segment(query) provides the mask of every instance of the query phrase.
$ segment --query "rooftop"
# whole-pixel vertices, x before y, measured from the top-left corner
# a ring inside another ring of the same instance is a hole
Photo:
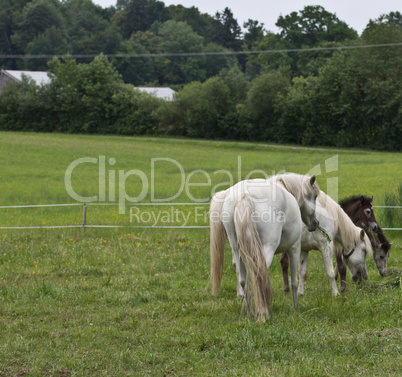
[[[159,98],[161,98],[167,101],[172,101],[176,92],[170,88],[166,87],[136,87],[135,89],[146,92]]]
[[[19,82],[22,80],[22,76],[24,75],[31,78],[33,80],[38,84],[46,84],[50,83],[51,79],[48,77],[48,73],[43,71],[30,71],[8,70],[1,70],[1,72],[5,74],[7,76],[15,81]]]

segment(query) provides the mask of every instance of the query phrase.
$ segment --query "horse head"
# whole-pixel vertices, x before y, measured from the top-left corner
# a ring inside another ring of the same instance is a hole
[[[339,203],[342,209],[346,212],[353,222],[356,225],[363,228],[369,235],[370,231],[378,231],[379,227],[376,219],[374,213],[372,205],[373,197],[367,197],[362,195],[360,196],[353,196],[349,198],[344,200]]]
[[[375,240],[379,242],[374,246],[373,255],[377,268],[381,276],[385,276],[387,271],[387,261],[389,257],[389,253],[390,249],[393,244],[389,242],[386,239],[385,241],[381,243],[376,235]]]
[[[316,176],[314,175],[309,178],[303,180],[302,193],[302,201],[300,207],[301,214],[302,220],[306,225],[309,232],[315,231],[319,223],[316,217],[316,200],[319,194],[320,190],[316,182]]]
[[[366,227],[374,231],[377,231],[379,227],[377,223],[377,221],[375,217],[372,205],[373,197],[369,198],[362,195],[360,198],[359,203],[360,204],[357,209],[356,213],[360,221],[365,224]]]
[[[392,245],[392,243],[388,242],[379,226],[375,217],[372,205],[373,197],[369,198],[361,195],[359,202],[360,205],[357,214],[359,217],[359,223],[358,225],[363,227],[368,235],[370,239],[373,249],[373,257],[380,275],[383,276],[386,274],[387,268],[387,261],[389,256],[389,252]]]
[[[357,230],[357,236],[355,242],[355,247],[350,250],[342,250],[342,258],[346,266],[347,266],[351,273],[353,281],[356,281],[362,278],[366,280],[368,276],[366,264],[366,254],[372,252],[371,245],[370,241],[363,229],[359,229],[361,231]]]

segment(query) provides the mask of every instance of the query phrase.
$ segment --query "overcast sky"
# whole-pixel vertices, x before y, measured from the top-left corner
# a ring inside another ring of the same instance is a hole
[[[280,14],[284,16],[292,12],[301,10],[307,5],[321,5],[328,11],[335,14],[340,19],[356,30],[359,34],[363,31],[370,19],[376,19],[381,15],[396,11],[402,12],[402,4],[401,0],[323,0],[319,1],[289,0],[203,0],[196,1],[194,0],[183,0],[175,1],[163,0],[166,6],[181,4],[186,7],[196,6],[203,13],[208,13],[213,16],[217,11],[222,11],[225,7],[229,7],[232,11],[240,26],[250,18],[264,24],[266,30],[277,33],[278,30],[275,24]],[[116,4],[117,0],[91,0],[96,4],[106,7]]]

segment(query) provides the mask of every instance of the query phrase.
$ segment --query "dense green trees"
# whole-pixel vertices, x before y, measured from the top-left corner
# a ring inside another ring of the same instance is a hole
[[[134,32],[141,31],[143,32],[149,30],[153,23],[157,21],[159,22],[163,22],[167,20],[167,14],[164,3],[162,1],[152,0],[117,0],[117,7],[118,11],[114,16],[114,21],[118,24],[124,38],[128,39]]]
[[[357,33],[344,22],[339,20],[335,15],[327,11],[322,6],[307,6],[298,13],[293,11],[290,15],[283,16],[279,16],[278,20],[276,24],[281,30],[281,37],[294,48],[300,48],[304,46],[316,46],[323,42],[341,42],[347,40],[352,40],[357,38]]]
[[[178,22],[170,20],[162,24],[154,24],[154,28],[158,37],[158,42],[157,51],[162,54],[189,53],[197,53],[202,51],[203,47],[203,38],[194,32],[188,24],[184,22]],[[201,67],[205,62],[205,58],[202,56],[163,56],[155,59],[155,64],[159,79],[162,84],[168,83],[181,84],[197,80],[205,80],[205,72]]]
[[[19,0],[15,1],[3,0],[0,12],[0,55],[61,55],[134,54],[189,52],[221,52],[230,49],[242,49],[241,30],[231,11],[227,8],[213,17],[206,14],[201,14],[196,7],[186,8],[180,5],[166,7],[162,1],[152,0],[118,0],[115,7],[104,9],[93,4],[91,0]],[[151,83],[158,85],[169,84],[182,84],[195,80],[204,80],[218,74],[220,70],[233,62],[233,58],[226,56],[196,57],[158,59],[126,58],[122,61],[114,58],[113,63],[122,75],[125,82],[137,85]],[[1,68],[32,70],[47,70],[47,59],[0,59]]]
[[[320,6],[311,6],[278,18],[279,33],[267,32],[257,20],[248,20],[241,29],[229,7],[213,16],[200,13],[196,7],[186,8],[180,5],[167,7],[161,0],[118,0],[116,6],[104,9],[93,4],[91,0],[3,0],[0,12],[0,55],[21,54],[45,54],[49,55],[88,54],[99,55],[94,59],[0,59],[1,69],[49,70],[52,77],[51,85],[39,86],[25,78],[22,83],[8,86],[0,95],[0,129],[97,133],[114,133],[128,135],[155,134],[183,135],[189,137],[252,140],[313,145],[324,145],[395,150],[402,150],[402,56],[401,45],[382,47],[360,48],[366,45],[402,43],[402,14],[394,12],[369,21],[365,30],[360,36],[345,23]],[[166,102],[136,90],[130,85],[172,86],[178,93],[173,102]],[[125,55],[108,59],[101,53]],[[359,47],[354,49],[336,49],[345,45]],[[259,52],[240,54],[241,50]]]
[[[282,31],[278,34],[269,33],[262,37],[256,38],[256,41],[251,45],[251,49],[256,50],[277,50],[296,49],[316,47],[329,47],[340,46],[346,43],[350,45],[352,41],[356,41],[358,38],[357,32],[350,28],[345,22],[341,21],[334,15],[328,12],[322,6],[306,6],[303,10],[284,16],[280,16],[276,24]],[[251,74],[255,74],[265,70],[278,69],[279,67],[289,65],[291,68],[294,76],[307,76],[311,74],[317,75],[319,69],[332,54],[332,51],[318,51],[299,53],[289,53],[261,54],[257,56],[249,56],[247,63],[248,69]]]
[[[154,114],[161,106],[162,100],[158,99],[147,93],[141,93],[130,85],[124,84],[121,77],[111,63],[101,55],[88,64],[78,64],[74,59],[66,59],[62,61],[55,58],[49,64],[49,69],[52,80],[51,84],[40,86],[26,78],[20,83],[7,85],[0,95],[0,129],[7,130],[14,130],[83,133],[138,135],[155,132],[159,125],[155,120]]]

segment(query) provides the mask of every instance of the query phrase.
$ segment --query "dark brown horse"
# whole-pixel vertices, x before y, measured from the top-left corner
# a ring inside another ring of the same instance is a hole
[[[353,197],[340,201],[340,205],[344,211],[351,219],[355,225],[364,229],[368,236],[372,244],[373,252],[373,256],[380,274],[382,277],[386,272],[387,264],[387,260],[389,256],[389,250],[392,244],[387,241],[375,218],[372,203],[373,197],[369,198],[365,196],[353,196]],[[340,284],[341,291],[346,290],[346,268],[342,260],[341,253],[335,253],[337,257],[336,277],[339,273],[341,283]],[[280,261],[282,270],[284,291],[289,291],[288,270],[289,262],[287,254],[283,253]]]

